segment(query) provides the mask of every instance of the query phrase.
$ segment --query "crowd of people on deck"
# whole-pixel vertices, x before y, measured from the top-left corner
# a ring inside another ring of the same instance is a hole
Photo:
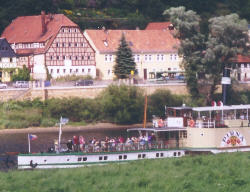
[[[134,136],[125,138],[121,136],[117,137],[110,137],[106,136],[105,139],[98,139],[95,137],[88,141],[81,135],[80,136],[76,136],[76,135],[66,143],[67,147],[67,152],[100,152],[117,151],[130,150],[143,149],[152,148],[152,145],[155,144],[156,138],[154,133],[151,134],[146,135],[142,135],[137,137]]]

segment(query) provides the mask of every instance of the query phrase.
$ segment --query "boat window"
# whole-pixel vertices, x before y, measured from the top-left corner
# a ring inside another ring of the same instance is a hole
[[[87,161],[87,157],[83,157],[83,161]]]
[[[108,156],[104,156],[104,160],[107,160],[108,158]]]
[[[47,160],[44,160],[45,163]]]
[[[159,157],[159,153],[156,153],[156,157]]]
[[[174,156],[176,156],[176,152],[174,152]]]
[[[123,158],[126,159],[127,159],[127,155],[124,155]]]
[[[104,158],[101,156],[99,156],[99,160],[102,160]]]
[[[66,160],[69,161],[69,159]]]
[[[145,158],[146,156],[146,154],[144,154],[143,153],[142,158]]]
[[[160,156],[163,157],[164,155],[164,153],[160,153]]]
[[[83,159],[80,157],[78,157],[78,161],[81,161]]]
[[[119,155],[119,160],[121,160],[122,159],[122,155]]]
[[[141,158],[141,154],[138,154],[138,158]]]

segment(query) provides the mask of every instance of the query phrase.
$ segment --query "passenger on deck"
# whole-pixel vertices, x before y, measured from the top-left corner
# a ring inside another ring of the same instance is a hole
[[[73,145],[74,151],[79,151],[79,140],[78,136],[73,136],[73,140],[71,141],[73,141]]]
[[[84,151],[85,145],[85,140],[83,136],[79,136],[79,141],[80,151]]]

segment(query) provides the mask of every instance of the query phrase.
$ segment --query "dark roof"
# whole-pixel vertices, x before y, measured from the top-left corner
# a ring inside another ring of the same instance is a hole
[[[0,57],[16,57],[16,55],[14,51],[9,44],[5,38],[0,38]]]

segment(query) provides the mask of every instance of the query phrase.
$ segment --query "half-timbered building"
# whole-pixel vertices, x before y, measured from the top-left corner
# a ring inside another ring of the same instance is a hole
[[[32,77],[35,79],[45,79],[48,73],[54,78],[67,75],[89,75],[93,77],[96,77],[95,55],[94,51],[84,36],[77,24],[76,24],[62,14],[50,14],[46,15],[42,10],[41,15],[17,17],[3,32],[2,37],[6,38],[18,56],[17,65],[21,66],[25,65],[30,69]]]

